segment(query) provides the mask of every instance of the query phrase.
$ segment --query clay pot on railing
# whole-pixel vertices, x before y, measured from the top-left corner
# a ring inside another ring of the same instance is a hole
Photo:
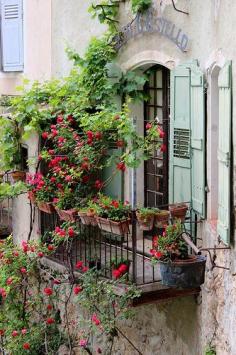
[[[188,208],[188,206],[186,204],[182,203],[180,204],[174,204],[169,206],[169,209],[171,216],[172,219],[180,219],[182,223],[183,222],[184,222]]]
[[[154,219],[154,223],[155,227],[160,228],[164,228],[166,224],[167,225],[169,221],[169,217],[170,213],[168,210],[160,210],[160,211],[156,213]]]
[[[112,220],[100,217],[96,217],[97,223],[101,230],[114,234],[122,236],[129,233],[129,229],[130,219],[128,219],[120,221],[112,221]]]
[[[165,261],[159,261],[160,267],[161,276],[163,285],[171,287],[184,289],[189,288],[196,288],[200,286],[200,285],[204,283],[205,268],[206,258],[203,256],[194,256],[190,255],[188,259],[184,260],[180,260],[164,262]]]
[[[55,209],[52,203],[51,203],[40,201],[41,202],[37,202],[37,205],[40,211],[50,214],[54,213]]]
[[[142,216],[139,212],[136,212],[136,215],[139,226],[140,229],[144,231],[151,231],[153,228],[154,220],[154,216],[153,214],[151,215]]]
[[[10,175],[11,175],[14,182],[21,181],[25,181],[26,177],[26,172],[22,171],[13,171],[15,172],[11,172]]]
[[[60,219],[64,221],[68,221],[73,222],[75,221],[78,214],[77,215],[77,211],[76,209],[62,210],[56,207],[55,208],[55,209]]]
[[[96,226],[97,224],[97,222],[94,214],[90,214],[89,212],[85,211],[78,211],[78,216],[80,217],[81,223],[85,225],[89,225]]]

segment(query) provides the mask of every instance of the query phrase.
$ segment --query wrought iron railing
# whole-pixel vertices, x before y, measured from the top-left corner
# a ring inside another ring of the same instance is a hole
[[[140,286],[160,282],[161,279],[158,265],[153,265],[151,259],[152,240],[154,236],[163,231],[155,228],[148,234],[144,233],[139,230],[135,212],[133,211],[129,230],[126,234],[120,235],[112,233],[112,226],[110,232],[101,230],[99,226],[87,225],[82,224],[79,218],[76,222],[78,227],[78,236],[60,245],[57,249],[52,257],[56,261],[76,270],[76,265],[80,260],[86,266],[90,268],[94,267],[100,270],[103,277],[110,278],[114,278],[113,271],[119,263],[124,262],[128,267],[128,276],[129,280]],[[56,214],[49,214],[41,213],[41,223],[43,232],[52,231],[55,227],[61,223]],[[190,213],[186,220],[186,228],[189,229],[193,222],[190,218]]]

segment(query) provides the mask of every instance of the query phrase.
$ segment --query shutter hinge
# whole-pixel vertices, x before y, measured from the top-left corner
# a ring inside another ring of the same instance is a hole
[[[209,193],[210,191],[209,187],[207,186],[209,185],[206,185],[204,191],[205,189],[205,192]]]

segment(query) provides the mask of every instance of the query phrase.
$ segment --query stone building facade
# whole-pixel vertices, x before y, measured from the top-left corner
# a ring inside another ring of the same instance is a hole
[[[197,182],[193,180],[190,171],[168,170],[169,187],[167,192],[167,202],[181,202],[180,197],[192,203],[192,197],[199,197],[194,210],[200,222],[197,227],[198,245],[207,248],[229,248],[213,250],[215,263],[223,268],[213,268],[208,255],[205,282],[198,297],[191,296],[139,306],[134,321],[123,325],[126,333],[143,354],[180,355],[203,355],[208,344],[214,345],[218,355],[236,355],[235,329],[236,321],[236,261],[234,224],[235,172],[235,101],[236,89],[234,84],[236,55],[234,30],[236,3],[229,0],[208,0],[204,1],[180,0],[174,2],[177,8],[185,12],[175,11],[171,0],[155,0],[149,14],[137,20],[133,29],[128,26],[133,18],[128,0],[120,3],[120,21],[125,35],[119,44],[120,48],[116,65],[122,73],[137,68],[143,72],[155,66],[157,71],[167,70],[172,80],[178,77],[186,78],[186,74],[178,74],[179,68],[189,73],[190,83],[189,92],[200,86],[201,108],[194,106],[190,119],[194,119],[185,127],[180,125],[177,129],[196,129],[195,139],[200,141],[200,159],[196,160]],[[91,37],[101,35],[105,28],[90,18],[87,10],[88,2],[73,0],[49,0],[45,1],[25,0],[25,19],[24,23],[25,43],[25,59],[24,74],[31,79],[43,79],[67,74],[70,68],[64,49],[67,43],[82,55]],[[14,201],[13,224],[15,240],[22,240],[29,227],[29,207],[26,199],[23,195]],[[186,114],[187,101],[191,99],[172,87],[170,82],[170,101],[166,98],[167,103],[166,112],[170,111],[170,125],[168,129],[173,136],[174,116],[180,113]],[[15,94],[14,88],[22,76],[22,73],[0,73],[1,94]],[[136,202],[141,205],[148,201],[145,192],[145,169],[142,165],[136,173]],[[145,103],[131,105],[131,113],[136,120],[138,132],[144,132]],[[132,171],[126,171],[123,192],[125,199],[131,200],[134,196],[132,184],[134,177]],[[128,343],[116,341],[114,354],[134,354]],[[38,150],[37,137],[28,142],[29,156],[34,156]],[[178,166],[174,160],[173,148],[170,147],[168,159],[173,166]],[[38,218],[35,218],[34,234],[36,238],[39,229]],[[156,110],[162,106],[156,103]],[[173,96],[180,98],[175,102]],[[171,190],[174,185],[176,193]],[[154,116],[159,115],[155,110]]]

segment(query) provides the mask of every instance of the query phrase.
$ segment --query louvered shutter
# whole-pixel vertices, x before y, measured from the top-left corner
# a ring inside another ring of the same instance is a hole
[[[204,101],[204,79],[203,74],[197,66],[193,65],[191,68],[191,83],[190,81],[191,89],[191,157],[191,178],[192,200],[192,205],[193,211],[200,215],[201,217],[205,217],[205,124]]]
[[[230,205],[231,197],[230,190],[231,162],[231,118],[232,114],[231,109],[231,98],[232,92],[231,85],[232,81],[231,76],[231,62],[227,62],[220,72],[218,80],[219,96],[219,132],[218,155],[218,167],[219,171],[218,186],[218,217],[217,232],[221,239],[228,245],[230,241]]]
[[[2,56],[2,63],[3,71],[8,72],[19,71],[23,71],[23,15],[22,0],[1,0],[1,38],[2,46],[1,44]]]
[[[191,190],[190,157],[190,68],[186,66],[182,65],[171,71],[171,106],[170,129],[170,145],[169,174],[169,203],[180,202],[191,202]]]

